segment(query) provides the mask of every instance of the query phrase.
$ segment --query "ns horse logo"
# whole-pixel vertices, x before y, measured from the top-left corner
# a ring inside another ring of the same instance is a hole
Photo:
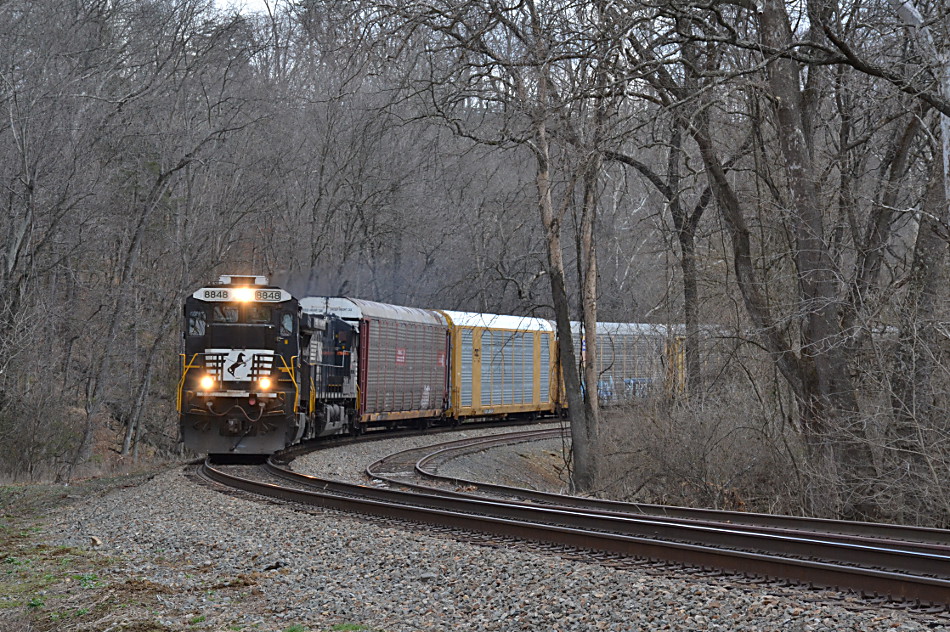
[[[235,350],[230,350],[223,363],[224,375],[224,380],[237,381],[245,381],[251,379],[251,371],[254,354],[245,349],[237,349]]]
[[[236,377],[235,371],[246,365],[245,359],[245,355],[243,352],[239,352],[237,357],[235,362],[234,362],[227,367],[227,371],[232,377]]]

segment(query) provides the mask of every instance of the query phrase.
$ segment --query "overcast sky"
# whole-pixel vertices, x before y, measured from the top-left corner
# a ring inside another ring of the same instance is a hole
[[[240,8],[242,13],[255,12],[265,12],[265,0],[214,0],[215,4],[221,8]],[[276,0],[267,0],[273,8]]]

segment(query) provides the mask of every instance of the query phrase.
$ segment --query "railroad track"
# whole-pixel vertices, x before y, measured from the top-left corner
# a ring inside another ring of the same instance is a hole
[[[598,562],[606,555],[661,561],[752,576],[784,579],[804,584],[854,591],[873,599],[887,599],[937,611],[950,607],[950,532],[932,529],[742,513],[619,503],[522,490],[438,476],[438,464],[467,451],[482,450],[493,445],[558,437],[561,429],[511,433],[500,437],[455,441],[435,447],[398,453],[371,465],[367,471],[381,486],[358,485],[303,475],[288,470],[279,457],[262,466],[267,481],[230,474],[206,461],[201,475],[220,484],[255,494],[301,504],[431,525],[444,529],[485,534],[502,539],[524,539],[591,555]],[[421,478],[438,481],[439,487],[422,484]]]

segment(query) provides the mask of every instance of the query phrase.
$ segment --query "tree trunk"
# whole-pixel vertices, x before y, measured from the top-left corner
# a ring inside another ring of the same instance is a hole
[[[686,384],[688,394],[694,398],[700,397],[703,390],[703,380],[700,347],[698,273],[696,265],[695,244],[696,231],[702,216],[712,197],[712,187],[705,187],[691,214],[684,209],[680,192],[680,168],[683,121],[674,119],[667,168],[666,182],[647,165],[627,155],[612,151],[605,152],[605,157],[636,169],[662,194],[668,203],[680,249],[679,263],[683,277],[684,324],[686,332]]]
[[[550,169],[550,147],[545,123],[542,118],[535,123],[535,131],[537,167],[536,183],[538,194],[539,208],[547,246],[548,266],[558,339],[558,358],[564,382],[571,418],[572,451],[573,463],[571,482],[572,491],[584,492],[593,488],[597,477],[597,455],[583,397],[571,330],[569,301],[566,289],[561,240],[561,220],[564,210],[554,211]]]
[[[936,498],[930,491],[943,487],[942,477],[935,474],[927,460],[930,444],[938,440],[933,434],[941,424],[936,417],[940,414],[934,406],[933,375],[938,354],[937,309],[947,256],[947,245],[938,232],[948,219],[941,175],[942,161],[938,156],[935,161],[921,212],[911,271],[907,284],[908,294],[899,311],[899,339],[891,381],[891,397],[894,421],[889,430],[890,447],[888,462],[893,474],[887,478],[893,483],[900,482],[894,492],[899,496],[895,501],[904,521],[912,524],[922,515],[934,515],[932,505]]]
[[[913,141],[922,127],[920,122],[926,112],[925,107],[911,115],[902,132],[895,134],[882,163],[880,172],[881,190],[877,195],[857,253],[856,271],[845,306],[842,329],[846,332],[852,332],[857,325],[857,316],[866,312],[863,306],[873,304],[870,297],[876,290],[884,260],[887,242],[891,235],[893,218],[898,207],[897,202],[902,181],[906,178]]]
[[[837,513],[850,518],[870,517],[874,514],[872,484],[875,475],[872,456],[863,425],[857,418],[858,406],[847,360],[847,349],[838,318],[839,305],[836,269],[825,239],[822,213],[811,152],[811,135],[800,73],[795,61],[777,57],[768,64],[768,79],[777,121],[776,132],[784,157],[792,202],[791,217],[795,238],[795,263],[797,267],[801,326],[802,420],[813,458],[833,467],[827,480],[830,490],[837,490],[837,479],[844,485],[844,494],[839,496]],[[785,4],[776,0],[766,0],[759,15],[762,43],[770,49],[783,50],[790,48],[793,41]]]
[[[697,400],[701,397],[703,390],[703,382],[700,349],[700,334],[698,318],[698,276],[695,257],[695,231],[678,231],[677,234],[681,248],[680,265],[683,277],[684,319],[685,332],[686,382],[687,392],[692,400]]]
[[[686,337],[686,385],[690,396],[694,399],[699,397],[703,389],[699,345],[700,339],[698,317],[698,279],[695,256],[695,235],[698,222],[709,196],[708,189],[691,217],[684,211],[680,194],[680,168],[682,137],[682,129],[679,121],[674,121],[672,130],[667,170],[668,174],[667,181],[668,202],[680,248],[680,266],[683,277],[684,322]]]
[[[581,222],[581,236],[579,257],[581,264],[582,299],[581,304],[584,334],[582,339],[585,346],[584,356],[585,412],[588,443],[594,450],[598,449],[599,433],[599,365],[597,329],[597,262],[594,232],[596,222],[598,178],[602,163],[599,153],[595,153],[586,169],[584,181],[584,195]],[[596,465],[593,474],[596,480]]]
[[[147,398],[155,358],[160,345],[164,340],[167,331],[166,327],[162,327],[149,349],[146,359],[142,377],[133,406],[130,412],[128,425],[125,433],[121,455],[125,456],[129,455],[131,450],[135,452],[133,461],[137,461],[137,451],[138,445],[137,440],[141,435],[140,431],[142,412]],[[165,323],[176,322],[171,316],[177,309],[177,305],[173,305],[166,314]]]
[[[132,459],[133,463],[138,463],[144,424],[141,418],[142,406],[144,404],[151,380],[151,371],[150,366],[146,373],[142,388],[142,395],[139,400],[140,402],[133,418],[135,422],[135,431],[132,446]]]
[[[598,90],[593,102],[595,108],[593,136],[587,148],[588,156],[584,165],[583,184],[584,188],[580,232],[580,246],[578,254],[580,271],[579,280],[581,284],[581,308],[585,346],[584,381],[586,385],[585,413],[589,446],[599,451],[600,422],[599,407],[599,357],[597,329],[598,311],[597,299],[598,281],[597,253],[595,235],[599,197],[599,182],[603,161],[601,146],[608,117],[607,80],[602,64],[598,64],[595,70],[595,80]],[[607,39],[601,38],[598,44],[598,59],[605,60]],[[593,461],[592,474],[596,478],[599,474],[596,457]],[[604,18],[604,2],[597,2],[598,14]]]

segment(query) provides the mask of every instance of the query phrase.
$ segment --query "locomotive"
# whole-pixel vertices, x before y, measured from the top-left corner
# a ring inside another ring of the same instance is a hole
[[[185,300],[182,364],[177,401],[182,439],[187,447],[199,452],[226,452],[263,453],[276,451],[300,439],[300,431],[297,410],[299,406],[299,302],[283,289],[268,285],[265,277],[222,276],[218,284],[198,289]]]
[[[338,434],[358,434],[371,426],[411,423],[426,427],[434,421],[455,422],[470,418],[554,415],[566,406],[557,363],[557,342],[553,323],[543,319],[404,307],[345,297],[294,297],[284,289],[270,285],[265,277],[225,275],[215,284],[198,289],[184,302],[183,347],[177,397],[181,437],[186,447],[198,453],[269,454],[306,439]],[[616,401],[643,396],[650,384],[669,375],[668,342],[670,332],[660,326],[603,323],[597,329],[607,342],[600,360],[599,396]],[[575,335],[576,352],[583,357],[583,336]]]

